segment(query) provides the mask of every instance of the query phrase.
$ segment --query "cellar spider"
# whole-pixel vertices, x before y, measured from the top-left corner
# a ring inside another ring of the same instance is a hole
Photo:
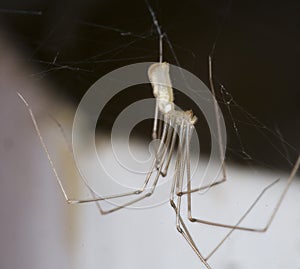
[[[55,177],[68,204],[78,204],[103,201],[123,197],[138,196],[122,205],[118,205],[108,210],[103,210],[100,204],[96,203],[100,213],[103,215],[111,213],[136,203],[152,195],[156,188],[160,178],[168,174],[172,156],[176,153],[174,172],[169,201],[175,212],[176,218],[176,227],[178,231],[184,238],[196,254],[207,269],[211,268],[208,261],[231,234],[234,230],[240,230],[254,232],[266,232],[270,226],[300,166],[300,158],[299,156],[292,170],[284,188],[278,200],[266,225],[261,228],[246,227],[240,225],[267,190],[280,180],[278,179],[265,187],[235,224],[219,223],[193,217],[192,210],[192,194],[199,191],[208,189],[227,181],[225,164],[223,161],[221,169],[222,177],[213,183],[196,188],[192,188],[191,183],[190,145],[191,139],[197,119],[191,110],[183,111],[175,109],[173,93],[168,63],[163,62],[163,57],[162,50],[163,40],[167,36],[162,32],[155,15],[150,5],[146,2],[159,36],[159,62],[151,65],[148,71],[148,76],[153,88],[153,92],[156,102],[152,136],[153,139],[160,139],[159,145],[155,149],[155,155],[151,166],[142,185],[139,189],[129,192],[100,197],[87,185],[93,198],[89,199],[73,199],[69,197],[55,168],[47,147],[41,134],[38,124],[30,106],[23,96],[19,92],[18,95],[29,111],[31,119],[55,176]],[[187,198],[187,219],[191,222],[204,224],[229,229],[228,233],[206,257],[201,253],[190,232],[181,214],[182,199],[185,195]],[[210,86],[213,96],[215,96],[212,67],[212,57],[209,55],[209,78]],[[222,138],[219,125],[217,137],[220,147],[220,157],[224,155],[222,151]],[[218,126],[218,110],[215,98],[215,114]],[[153,176],[154,179],[152,185],[148,186]],[[160,115],[164,121],[159,121]],[[186,191],[182,188],[186,186]]]

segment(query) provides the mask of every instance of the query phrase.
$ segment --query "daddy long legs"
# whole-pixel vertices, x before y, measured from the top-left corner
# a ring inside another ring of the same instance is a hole
[[[265,227],[259,229],[240,225],[267,190],[273,186],[279,180],[276,180],[264,188],[237,222],[232,224],[214,222],[207,220],[195,218],[192,213],[192,203],[193,193],[219,185],[227,181],[225,163],[222,164],[221,178],[207,185],[200,186],[192,189],[191,182],[190,142],[194,131],[194,125],[197,124],[197,118],[191,110],[183,111],[175,109],[172,85],[169,73],[169,65],[162,61],[162,42],[166,35],[160,28],[157,20],[153,11],[149,5],[147,5],[152,16],[154,25],[155,25],[160,38],[159,48],[159,62],[150,66],[148,72],[149,79],[152,85],[154,97],[156,98],[156,104],[153,128],[153,139],[160,139],[159,144],[155,150],[155,156],[143,183],[138,189],[128,192],[105,196],[100,197],[87,185],[93,198],[87,199],[75,199],[69,196],[56,170],[46,144],[40,131],[39,126],[30,106],[23,96],[20,93],[19,96],[29,111],[34,126],[58,183],[67,202],[70,204],[97,203],[98,209],[102,215],[108,214],[119,210],[134,204],[151,196],[155,191],[159,181],[163,177],[168,175],[171,169],[174,174],[169,198],[170,204],[174,210],[176,217],[176,227],[178,231],[191,247],[206,268],[211,268],[208,261],[231,234],[234,230],[240,230],[252,232],[266,232],[270,226],[300,166],[300,157],[298,158],[282,192]],[[201,246],[195,242],[186,224],[186,221],[224,228],[229,230],[225,236],[208,255],[204,256],[200,250]],[[108,210],[103,210],[99,202],[106,200],[112,200],[121,197],[135,197],[125,203],[114,207]],[[214,96],[214,89],[212,71],[212,60],[209,56],[209,75],[210,87]],[[187,210],[188,214],[186,220],[182,215],[182,200],[187,198]],[[222,138],[219,131],[217,135],[220,144],[222,144]],[[174,167],[170,166],[172,157],[175,157],[175,163]],[[157,121],[160,115],[163,121]],[[218,119],[217,108],[215,117]],[[221,157],[225,152],[220,152]]]
[[[78,204],[96,202],[100,213],[104,215],[114,212],[134,204],[148,197],[152,196],[160,179],[168,174],[172,157],[175,153],[175,164],[173,170],[174,174],[170,194],[170,204],[174,210],[176,215],[176,227],[178,231],[185,239],[197,255],[206,268],[211,268],[207,261],[225,241],[231,234],[235,230],[241,230],[255,232],[263,232],[267,231],[277,212],[291,184],[300,165],[300,156],[298,159],[292,171],[284,189],[278,201],[266,226],[260,229],[249,227],[240,226],[240,224],[246,217],[254,207],[266,191],[278,181],[277,180],[265,187],[241,217],[237,223],[233,224],[219,223],[201,219],[194,218],[192,214],[192,194],[198,191],[207,189],[213,187],[226,181],[226,175],[225,164],[223,164],[222,171],[222,178],[210,184],[191,189],[190,144],[191,139],[197,119],[191,110],[185,111],[176,110],[174,102],[173,93],[169,71],[169,65],[166,63],[155,63],[149,67],[148,74],[153,90],[158,110],[155,113],[153,128],[153,135],[160,138],[159,144],[155,152],[155,156],[151,166],[141,187],[133,191],[129,192],[100,197],[88,186],[93,198],[89,199],[74,199],[69,197],[55,168],[47,147],[42,136],[36,119],[28,103],[20,93],[19,96],[28,109],[35,128],[58,183],[66,200],[70,204]],[[213,250],[210,254],[205,257],[203,256],[188,229],[184,219],[181,214],[182,200],[185,196],[187,200],[188,213],[187,220],[191,222],[202,223],[207,225],[216,226],[229,229],[227,234]],[[138,196],[123,204],[114,207],[108,210],[103,210],[98,202],[105,200],[109,200],[128,196]],[[163,120],[161,132],[157,130],[158,113],[162,114]],[[210,73],[210,78],[212,82],[212,76]],[[210,65],[211,71],[211,61],[209,61]],[[183,190],[186,185],[187,189]]]

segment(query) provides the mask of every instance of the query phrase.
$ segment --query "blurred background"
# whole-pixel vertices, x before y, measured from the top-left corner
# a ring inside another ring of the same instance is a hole
[[[297,15],[298,3],[293,1],[275,3],[270,1],[243,1],[243,3],[227,1],[188,1],[183,5],[181,1],[151,1],[152,5],[163,29],[167,34],[174,50],[174,55],[165,41],[164,48],[164,60],[173,64],[179,64],[197,76],[208,85],[208,56],[215,42],[214,63],[214,73],[220,106],[225,101],[231,101],[231,97],[242,107],[238,107],[232,100],[231,106],[223,106],[222,110],[227,122],[230,145],[228,157],[237,161],[245,157],[237,133],[233,125],[237,125],[246,152],[258,161],[268,164],[269,160],[278,167],[285,167],[285,156],[278,158],[278,151],[284,150],[278,135],[299,151],[299,117],[300,111],[298,107],[299,94],[297,79],[297,61],[299,57],[299,20]],[[47,1],[1,1],[1,29],[3,36],[9,40],[14,48],[23,53],[19,61],[36,69],[33,73],[24,71],[24,75],[37,81],[50,82],[56,94],[76,105],[86,91],[98,78],[112,70],[132,63],[158,60],[158,37],[150,15],[144,1]],[[117,114],[126,106],[136,100],[153,97],[150,86],[148,90],[131,89],[116,96],[104,112],[101,128],[109,128]],[[184,109],[193,108],[197,110],[191,101],[175,91],[176,103]],[[149,136],[149,128],[141,128],[136,131],[144,136]],[[261,122],[261,127],[258,122],[252,121],[245,111],[251,114]],[[220,83],[227,89],[221,96]],[[261,136],[261,132],[267,132],[267,138]],[[274,147],[266,146],[270,139]],[[267,127],[271,132],[265,131]]]
[[[15,93],[20,91],[30,103],[38,119],[58,170],[77,196],[81,194],[80,186],[71,180],[78,177],[61,132],[53,118],[62,124],[69,141],[75,108],[87,89],[102,76],[115,69],[132,63],[158,60],[158,37],[145,1],[6,1],[0,0],[0,112],[1,127],[0,136],[0,268],[94,268],[101,266],[108,268],[136,268],[147,261],[146,268],[163,267],[179,268],[188,264],[190,268],[199,268],[200,262],[176,232],[173,213],[167,205],[143,211],[126,210],[111,216],[100,217],[94,205],[76,207],[65,205],[26,109]],[[218,217],[218,212],[224,212],[232,224],[265,185],[267,179],[286,178],[299,152],[300,118],[297,65],[300,54],[299,38],[300,20],[298,14],[300,4],[296,1],[275,2],[271,1],[189,1],[150,1],[161,26],[171,43],[164,42],[164,60],[187,69],[208,85],[208,56],[214,47],[214,77],[217,96],[227,127],[228,144],[226,156],[232,170],[230,174],[235,179],[243,178],[244,187],[237,182],[222,188],[199,202],[204,205],[200,212],[210,217]],[[297,205],[299,201],[296,182],[272,232],[267,235],[237,234],[211,263],[218,268],[281,268],[288,263],[291,268],[299,268],[300,239],[296,235],[300,220]],[[143,87],[132,87],[118,94],[108,103],[99,119],[99,137],[108,135],[114,121],[121,111],[136,100],[153,97],[150,84]],[[183,109],[192,109],[200,118],[197,128],[203,152],[209,154],[209,131],[197,105],[175,89],[175,102]],[[269,200],[262,203],[262,208],[252,220],[256,226],[264,226],[265,215],[269,214],[283,185],[278,185]],[[151,119],[136,126],[132,133],[134,141],[149,142],[151,137]],[[195,230],[201,241],[211,240],[208,249],[224,234],[212,229],[207,239],[208,228],[202,226]],[[147,230],[140,229],[147,222]],[[217,216],[209,216],[214,210]],[[233,191],[235,200],[230,200]],[[136,151],[144,149],[137,146]]]

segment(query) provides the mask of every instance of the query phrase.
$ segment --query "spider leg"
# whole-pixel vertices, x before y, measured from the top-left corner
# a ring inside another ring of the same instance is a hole
[[[179,218],[180,222],[178,227],[177,225],[177,229],[180,234],[181,234],[191,247],[204,265],[208,269],[212,269],[210,265],[207,263],[207,259],[203,256],[197,247],[191,235],[182,218],[178,212],[176,205],[175,207],[173,207],[176,213],[176,215],[179,215]]]
[[[223,163],[222,171],[223,175],[223,179],[212,184],[207,186],[203,186],[200,188],[195,189],[191,189],[190,179],[188,176],[188,190],[178,193],[178,195],[182,195],[187,194],[188,196],[188,216],[190,221],[219,227],[242,230],[254,232],[263,232],[267,231],[277,212],[289,188],[300,165],[300,156],[295,164],[293,169],[287,182],[286,186],[281,195],[267,223],[263,228],[259,228],[245,227],[238,226],[241,222],[250,212],[254,206],[255,206],[266,191],[279,181],[279,179],[275,180],[275,181],[264,188],[242,216],[236,225],[231,225],[220,223],[213,222],[192,217],[191,206],[191,193],[213,186],[215,186],[225,181],[226,181],[226,174],[225,163]],[[212,70],[212,60],[210,55],[209,57],[209,77],[211,89],[214,96],[215,96],[215,92],[213,83]],[[219,144],[221,145],[220,150],[220,157],[223,153],[222,150],[222,138],[219,131],[218,131]],[[218,111],[216,107],[216,115],[218,120]],[[218,130],[220,129],[218,126]]]
[[[159,111],[158,106],[158,101],[156,100],[155,110],[153,126],[152,135],[152,139],[155,140],[159,139],[160,135],[160,132],[161,130],[157,128],[158,126]],[[156,144],[155,143],[154,153],[155,151],[155,157],[157,161],[158,159],[158,148]]]
[[[250,229],[252,228],[247,229],[248,231],[257,232],[266,232],[270,226],[276,215],[289,188],[300,166],[300,156],[299,156],[290,175],[288,179],[285,187],[281,194],[271,215],[267,223],[263,228],[257,229]],[[211,253],[208,257],[209,259],[214,253],[224,242],[231,234],[235,229],[239,229],[237,227],[243,220],[252,208],[251,206],[240,219],[234,227],[228,227],[233,229],[225,236]]]
[[[224,143],[221,132],[220,119],[220,113],[218,107],[213,80],[212,59],[210,55],[208,59],[209,79],[210,87],[212,94],[214,98],[214,106],[215,116],[217,124],[217,136],[219,147],[219,155],[221,163],[222,163],[221,168],[222,177],[216,181],[211,184],[205,185],[198,188],[191,189],[188,191],[183,191],[176,194],[178,195],[184,195],[188,193],[188,192],[191,193],[200,191],[220,184],[226,182],[227,178],[225,160],[223,160],[223,156],[225,157],[224,147]]]
[[[159,137],[160,141],[156,154],[157,156],[156,158],[157,168],[159,168],[160,159],[161,157],[164,145],[164,141],[166,140],[166,137],[168,133],[166,127],[169,123],[168,120],[168,116],[166,115],[164,115],[164,126],[163,131],[161,137]],[[162,121],[159,121],[159,133],[161,133],[162,125]]]
[[[177,192],[183,188],[183,182],[185,171],[185,156],[186,151],[185,144],[186,146],[185,136],[186,138],[185,130],[189,127],[183,126],[183,122],[181,126],[181,131],[179,135],[179,142],[180,146],[178,148],[178,154],[177,152],[178,157],[178,161],[175,168],[176,174],[175,172],[176,180],[176,192]],[[180,225],[180,220],[181,202],[182,196],[178,196],[177,199],[177,208],[178,214],[176,214],[176,224],[178,228]]]
[[[175,128],[173,130],[169,130],[169,132],[173,132],[174,139],[173,137],[172,140],[171,145],[170,147],[166,162],[164,166],[163,170],[161,170],[161,174],[164,178],[166,176],[168,171],[169,167],[172,157],[172,155],[174,148],[176,140],[176,136],[177,134]],[[155,148],[155,154],[157,162],[156,167],[157,171],[159,168],[159,164],[158,166],[159,158],[160,154],[161,156],[161,149],[163,145],[163,142],[165,138],[165,134],[161,136],[160,144],[158,148]],[[169,122],[168,122],[171,126],[173,125],[172,120],[173,119],[169,119]],[[165,120],[166,122],[168,119],[168,117],[166,117]],[[155,118],[154,122],[155,122],[156,120]],[[156,124],[154,123],[154,124],[154,125],[158,125]]]
[[[112,199],[128,196],[141,194],[146,188],[149,182],[156,165],[156,159],[154,160],[150,170],[147,175],[145,180],[141,188],[137,190],[130,192],[100,197],[94,193],[94,191],[88,186],[87,186],[93,198],[89,199],[73,199],[69,197],[60,177],[58,174],[51,157],[49,151],[41,134],[37,121],[33,112],[27,101],[25,99],[19,92],[18,95],[19,97],[25,105],[29,113],[37,134],[41,143],[55,177],[56,180],[62,192],[67,203],[72,204],[86,203]],[[167,133],[168,126],[165,122],[164,129],[163,133]],[[160,142],[163,143],[163,141]]]
[[[158,169],[154,180],[153,183],[148,192],[141,196],[137,198],[120,205],[108,210],[104,211],[99,203],[97,203],[98,208],[101,214],[103,215],[111,213],[138,202],[146,198],[151,196],[154,192],[158,182],[159,178],[161,175],[161,171],[167,156],[168,149],[172,143],[174,139],[174,134],[172,135],[172,128],[170,123],[168,130],[165,149],[164,147],[163,152],[164,150],[163,155],[159,164],[159,168]],[[149,173],[151,172],[152,175],[153,166],[151,170]],[[155,164],[156,159],[153,163]],[[171,138],[172,136],[172,141],[171,142]]]
[[[255,229],[247,227],[242,227],[235,225],[230,225],[213,222],[194,218],[192,217],[191,206],[191,193],[195,192],[215,186],[227,181],[227,177],[226,172],[225,161],[224,161],[221,168],[222,170],[222,179],[219,180],[209,185],[205,185],[195,189],[191,189],[190,177],[188,177],[188,190],[177,193],[177,195],[183,195],[188,194],[188,217],[191,222],[195,222],[226,228],[231,228],[250,231],[257,230],[255,231],[260,231],[260,229]],[[215,97],[214,102],[215,114],[217,123],[217,127],[219,144],[219,152],[221,162],[224,154],[223,149],[223,141],[220,130],[219,112],[216,99]],[[213,96],[216,97],[215,92],[213,80],[212,59],[210,55],[208,60],[209,68],[209,78],[210,86]],[[277,179],[275,182],[263,189],[254,202],[250,206],[246,213],[248,214],[267,190],[276,183],[279,181]]]
[[[217,181],[210,184],[205,185],[198,188],[192,189],[189,190],[191,191],[185,190],[187,191],[183,191],[183,190],[177,193],[178,196],[180,196],[184,195],[189,194],[203,190],[216,186],[222,183],[226,182],[227,178],[225,177],[226,178],[222,178],[218,180]]]
[[[182,137],[183,133],[183,125],[181,125],[178,133],[179,139],[177,151],[177,156],[175,166],[175,172],[173,178],[173,179],[170,196],[170,200],[173,201],[174,201],[175,193],[175,186],[177,189],[179,179],[178,176],[180,172],[181,162],[181,154],[183,143]],[[175,127],[177,131],[178,126],[179,125],[175,123]]]
[[[210,265],[207,262],[203,255],[201,254],[194,241],[180,214],[181,201],[182,197],[177,195],[177,206],[174,200],[175,194],[175,186],[182,187],[183,178],[184,174],[184,171],[182,171],[187,163],[186,164],[185,156],[182,160],[182,156],[184,156],[188,150],[189,144],[185,143],[184,139],[189,136],[183,135],[183,126],[181,126],[179,137],[179,143],[177,155],[176,166],[176,173],[174,177],[170,200],[170,203],[175,212],[176,216],[176,226],[178,231],[184,238],[194,251],[207,269],[211,269]],[[188,168],[187,166],[187,176],[188,174]],[[183,149],[184,145],[185,144],[185,149]],[[188,130],[187,133],[188,135]]]
[[[191,222],[196,222],[204,224],[209,225],[231,229],[224,237],[216,246],[205,259],[207,261],[221,246],[235,230],[241,230],[255,232],[266,232],[270,226],[275,216],[278,211],[281,204],[300,166],[300,155],[295,164],[287,181],[286,185],[281,194],[266,225],[262,228],[245,227],[239,226],[255,206],[267,190],[271,188],[275,184],[279,181],[279,178],[264,188],[242,216],[240,218],[235,225],[231,225],[220,223],[199,219],[192,217],[191,202],[191,193],[210,187],[215,186],[226,181],[226,175],[225,162],[223,162],[222,169],[223,178],[221,180],[217,181],[210,185],[203,186],[195,189],[191,189],[190,171],[189,164],[189,156],[187,156],[187,178],[188,182],[187,184],[188,190],[177,193],[177,195],[181,195],[188,194],[188,217]],[[212,68],[211,57],[209,57],[209,65],[210,83],[213,95],[215,95],[212,77]],[[222,147],[222,138],[219,131],[219,122],[218,125],[218,136],[220,147],[220,157],[223,156]],[[217,119],[218,121],[218,112],[217,108],[215,110]],[[189,151],[187,151],[187,155],[189,155]],[[175,205],[173,203],[173,208]]]
[[[225,160],[221,159],[224,157],[225,159],[224,144],[223,138],[221,133],[220,116],[219,112],[218,105],[215,92],[213,80],[212,61],[211,55],[209,55],[209,60],[208,58],[209,66],[209,81],[212,94],[214,98],[214,106],[215,114],[217,125],[217,133],[219,145],[219,148],[220,160],[222,163],[222,178],[223,182],[226,181],[227,178],[226,173]]]
[[[164,167],[162,172],[161,173],[164,178],[167,174],[169,167],[172,157],[175,144],[176,140],[177,132],[177,125],[175,125],[173,131],[173,136],[169,152],[166,162],[165,166]]]
[[[159,112],[158,105],[158,101],[156,100],[155,110],[154,119],[153,126],[152,135],[152,139],[155,140],[157,139],[157,132],[158,118]]]
[[[191,222],[195,222],[204,224],[214,226],[225,228],[233,228],[239,230],[249,231],[254,232],[264,232],[266,228],[260,229],[258,229],[250,227],[242,227],[237,225],[239,225],[241,221],[238,224],[234,225],[227,224],[214,222],[206,220],[195,218],[192,216],[191,199],[192,198],[187,198],[189,199],[188,206],[188,217]],[[251,211],[259,201],[268,189],[269,189],[278,182],[279,182],[279,178],[270,184],[265,187],[259,194],[246,211],[242,216],[241,219],[244,219]],[[188,193],[188,197],[191,197],[190,193],[189,195]]]
[[[266,232],[270,226],[277,213],[282,202],[300,166],[300,156],[299,156],[292,170],[288,179],[285,187],[282,192],[270,217],[266,225],[262,228],[245,227],[239,226],[241,223],[247,216],[255,206],[267,190],[271,188],[275,184],[279,181],[279,179],[275,180],[275,181],[268,185],[262,190],[254,201],[240,218],[235,225],[231,225],[193,218],[191,210],[191,194],[192,193],[188,192],[188,218],[191,222],[195,222],[204,224],[214,226],[225,228],[229,228],[231,229],[209,254],[205,260],[208,260],[221,246],[235,230],[242,230],[252,232]],[[191,185],[190,182],[189,153],[187,150],[187,179],[188,181],[187,186],[189,191]]]
[[[277,202],[275,207],[265,227],[258,229],[247,229],[248,231],[257,232],[266,232],[270,226],[275,217],[284,198],[300,166],[300,156],[299,156],[296,162],[288,179],[285,187],[280,197]],[[211,252],[207,257],[206,260],[208,260],[220,247],[237,228],[238,230],[238,225],[244,220],[247,215],[252,209],[257,201],[258,201],[260,197],[257,197],[257,198],[254,202],[243,215],[236,224],[235,226],[228,228],[232,228],[217,245]],[[276,181],[275,181],[265,188],[263,191],[272,186]]]
[[[246,217],[251,211],[259,201],[266,191],[279,181],[279,179],[275,180],[275,181],[268,185],[263,189],[245,212],[240,218],[238,222],[234,225],[232,225],[221,223],[213,222],[201,219],[197,219],[192,216],[191,203],[189,202],[188,216],[190,221],[204,224],[214,226],[225,228],[229,228],[235,230],[241,230],[253,232],[266,232],[270,226],[275,216],[278,211],[287,192],[294,179],[296,174],[299,169],[300,163],[300,156],[299,156],[294,166],[286,183],[286,185],[281,194],[273,210],[271,215],[268,220],[266,225],[265,226],[261,228],[245,227],[239,226],[239,225]],[[230,231],[231,235],[232,231]],[[187,195],[190,196],[190,194]]]
[[[258,196],[246,211],[237,222],[235,225],[229,225],[200,220],[194,219],[191,212],[191,192],[189,192],[191,188],[190,171],[190,154],[189,150],[190,136],[189,132],[192,128],[186,128],[186,136],[185,155],[187,159],[183,160],[186,166],[187,187],[188,189],[187,193],[188,207],[188,217],[190,221],[195,222],[199,222],[205,224],[226,228],[232,228],[224,237],[209,254],[204,260],[206,261],[215,253],[234,231],[238,229],[243,230],[255,232],[266,232],[270,226],[284,198],[298,170],[300,166],[300,155],[298,158],[294,166],[288,179],[285,187],[281,194],[281,195],[265,227],[260,229],[247,227],[239,227],[240,223],[244,220],[261,198],[266,191],[279,181],[279,179],[273,182],[267,186],[262,190]],[[172,199],[171,204],[173,208],[174,208],[177,214],[177,227],[179,230],[181,222],[180,217],[180,195],[177,201],[177,207]],[[194,244],[192,238],[190,244],[199,257],[197,249],[193,248]],[[191,237],[186,234],[185,239],[191,238]]]
[[[155,144],[154,152],[156,160],[156,168],[158,171],[159,167],[159,160],[161,156],[161,152],[164,140],[165,140],[166,135],[164,132],[161,134],[162,125],[162,121],[160,119],[159,121],[159,116],[158,101],[156,100],[155,112],[153,126],[152,135],[152,139],[155,140],[160,139],[160,141],[159,145]],[[163,169],[165,170],[161,172],[161,174],[164,178],[166,175],[166,171],[167,169]],[[168,168],[172,155],[168,158],[169,160],[167,163],[167,168]],[[167,115],[164,116],[164,121],[166,122],[168,119]]]

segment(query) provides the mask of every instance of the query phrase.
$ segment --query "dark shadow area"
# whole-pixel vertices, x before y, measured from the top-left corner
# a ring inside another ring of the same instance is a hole
[[[193,73],[208,85],[208,56],[215,41],[214,65],[215,87],[226,122],[229,142],[227,156],[231,160],[257,163],[262,165],[290,169],[289,160],[293,163],[300,147],[299,137],[300,133],[299,122],[300,117],[298,79],[298,71],[300,24],[299,14],[300,2],[294,1],[232,1],[168,1],[150,1],[163,30],[167,34],[180,65]],[[39,72],[32,74],[33,79],[46,80],[55,85],[61,95],[77,104],[87,89],[99,78],[110,71],[132,63],[158,60],[158,37],[144,1],[125,1],[119,0],[89,1],[0,1],[0,29],[24,55],[23,61],[33,64]],[[134,101],[152,97],[151,85],[141,85],[116,96],[107,106],[101,118],[101,128],[109,129],[120,111]],[[184,109],[193,109],[197,115],[198,108],[196,104],[175,90],[175,103]],[[147,121],[138,128],[137,133],[144,137],[151,136],[151,122]],[[169,46],[164,42],[164,60],[173,64],[178,64]],[[198,131],[203,133],[201,139],[206,142],[210,135],[199,119],[197,126]],[[209,151],[208,143],[202,142],[202,148],[205,152]]]

